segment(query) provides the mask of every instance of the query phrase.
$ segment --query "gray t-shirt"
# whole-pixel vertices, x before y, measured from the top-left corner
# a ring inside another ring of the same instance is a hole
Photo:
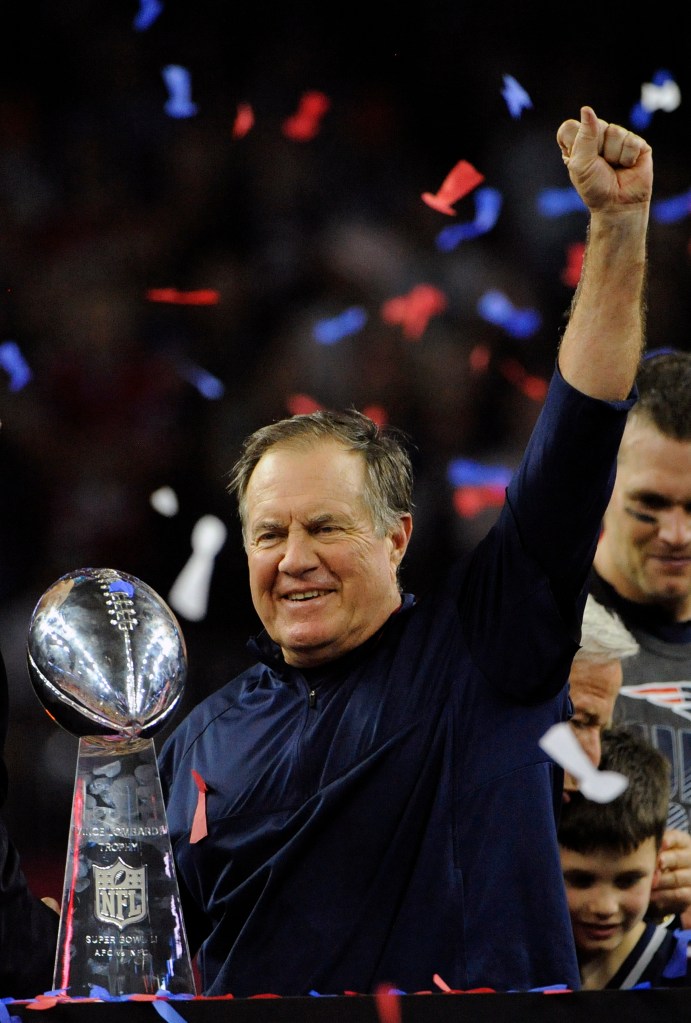
[[[671,765],[671,796],[668,826],[691,831],[691,623],[666,624],[652,621],[648,629],[642,620],[647,610],[621,599],[609,585],[593,573],[590,590],[597,600],[616,611],[640,645],[639,653],[623,660],[623,686],[614,709],[614,722],[636,730],[667,756]]]

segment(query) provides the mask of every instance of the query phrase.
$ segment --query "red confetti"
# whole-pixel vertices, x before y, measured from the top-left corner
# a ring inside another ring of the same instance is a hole
[[[296,393],[288,396],[286,402],[286,407],[291,415],[309,414],[318,411],[323,410],[324,406],[308,395],[303,393]],[[373,404],[363,408],[363,414],[367,416],[375,422],[380,427],[387,425],[388,421],[388,415],[385,409],[379,405]]]
[[[575,288],[578,284],[581,274],[585,249],[585,243],[579,242],[570,244],[567,251],[567,264],[561,275],[561,280],[566,286]]]
[[[298,393],[288,396],[286,404],[288,410],[291,415],[308,414],[323,409],[323,406],[310,396],[306,394]]]
[[[254,114],[252,106],[248,103],[239,103],[237,107],[236,115],[232,129],[231,134],[234,139],[238,139],[247,135],[254,125]]]
[[[501,507],[505,499],[505,487],[485,485],[456,487],[453,497],[453,505],[458,515],[463,518],[473,518],[487,509]]]
[[[218,291],[213,289],[204,289],[188,291],[180,291],[173,288],[147,289],[146,296],[149,301],[161,303],[191,305],[213,305],[219,302],[220,295]]]
[[[483,344],[476,344],[470,352],[469,360],[469,364],[472,371],[480,373],[485,372],[489,366],[491,355],[488,346]]]
[[[484,987],[462,990],[464,989],[452,989],[443,979],[439,974],[435,973],[433,976],[433,981],[443,992],[450,994],[462,994],[485,993],[496,993],[496,989]]]
[[[388,986],[382,984],[377,987],[374,993],[375,1003],[380,1023],[401,1023],[401,1015],[400,1000],[398,995],[394,993],[390,993]]]
[[[391,324],[402,324],[404,336],[410,340],[420,340],[432,316],[439,314],[447,308],[447,298],[441,290],[431,285],[416,285],[407,295],[395,297],[385,302],[381,308],[381,316],[384,321]]]
[[[282,129],[285,136],[295,141],[308,141],[317,135],[323,117],[330,107],[330,99],[321,91],[307,91],[302,96],[297,111],[284,121]]]
[[[423,192],[421,198],[426,204],[439,212],[452,216],[457,215],[452,205],[466,195],[486,179],[484,175],[479,172],[467,161],[461,159],[452,169],[442,183],[437,193]]]
[[[205,781],[197,771],[192,768],[191,773],[198,789],[198,798],[189,839],[190,844],[195,844],[208,835],[206,813],[206,794],[208,787]]]
[[[548,382],[542,378],[530,375],[516,359],[506,359],[501,362],[499,367],[502,374],[509,382],[513,384],[525,395],[535,401],[543,401],[547,394]]]
[[[367,416],[380,427],[387,425],[388,421],[388,416],[386,411],[382,406],[376,405],[371,405],[363,408],[363,414]]]

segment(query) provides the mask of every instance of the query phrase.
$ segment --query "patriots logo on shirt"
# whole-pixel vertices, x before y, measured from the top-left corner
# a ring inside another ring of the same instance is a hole
[[[691,681],[673,683],[665,682],[625,686],[621,687],[621,694],[638,699],[644,699],[656,705],[664,706],[691,721]]]

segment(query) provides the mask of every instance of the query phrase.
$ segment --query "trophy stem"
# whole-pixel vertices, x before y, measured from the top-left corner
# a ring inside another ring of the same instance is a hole
[[[183,919],[153,740],[82,736],[79,746],[54,975],[54,987],[72,997],[88,997],[96,986],[108,991],[112,996],[156,993],[164,989],[172,994],[196,994],[195,984]]]

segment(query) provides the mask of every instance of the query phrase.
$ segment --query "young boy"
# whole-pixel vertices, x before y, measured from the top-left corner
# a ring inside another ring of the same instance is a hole
[[[691,969],[687,964],[687,949],[691,931],[671,930],[644,920],[657,870],[658,853],[666,825],[670,788],[670,765],[662,753],[633,733],[620,728],[603,733],[600,769],[620,772],[629,779],[624,793],[610,803],[595,803],[576,791],[562,809],[559,831],[561,861],[583,989],[691,986]]]

